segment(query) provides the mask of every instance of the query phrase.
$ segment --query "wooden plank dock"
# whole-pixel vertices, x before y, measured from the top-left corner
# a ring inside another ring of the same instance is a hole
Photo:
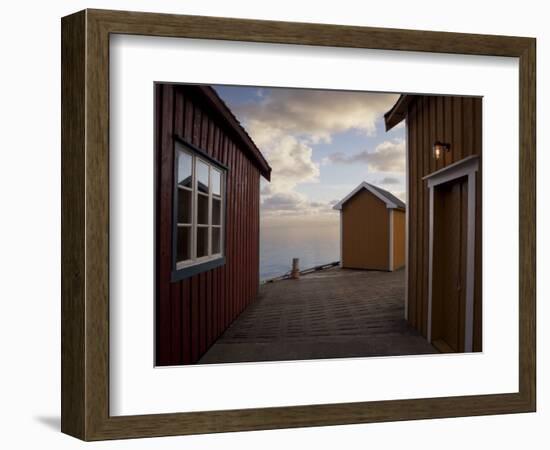
[[[427,341],[404,320],[404,270],[389,272],[342,269],[336,264],[323,270],[313,270],[296,280],[289,279],[263,284],[260,288],[259,298],[242,313],[201,359],[198,363],[218,363],[356,357],[428,354],[438,352]]]

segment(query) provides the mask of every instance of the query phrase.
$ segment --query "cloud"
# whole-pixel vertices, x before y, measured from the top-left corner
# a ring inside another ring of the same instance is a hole
[[[379,184],[388,185],[396,185],[401,184],[401,180],[399,178],[390,176],[386,176],[379,181]]]
[[[280,211],[297,211],[307,203],[307,202],[304,196],[298,193],[294,192],[280,192],[271,195],[265,198],[262,203],[262,209],[267,211],[271,210]]]
[[[245,123],[247,128],[255,141],[260,147],[269,142],[276,136],[290,134],[301,137],[315,143],[321,141],[330,142],[332,134],[351,130],[355,130],[370,135],[375,134],[377,121],[381,120],[382,114],[392,107],[399,95],[393,94],[300,89],[272,89],[268,92],[264,91],[260,101],[243,104],[236,107],[235,112]]]
[[[354,154],[346,154],[341,152],[333,153],[324,159],[323,164],[335,163],[336,164],[353,164],[362,163],[368,165],[369,171],[378,172],[405,172],[405,143],[404,139],[395,139],[391,141],[385,141],[380,144],[372,151],[365,150]]]
[[[272,168],[272,190],[276,192],[293,190],[299,183],[316,182],[319,176],[319,165],[313,161],[312,145],[319,142],[330,142],[333,134],[353,130],[370,135],[375,134],[377,121],[381,120],[383,112],[387,111],[397,99],[398,95],[388,94],[300,89],[262,89],[257,91],[258,95],[256,100],[234,106],[234,111],[237,116],[266,157]]]
[[[322,142],[331,142],[333,134],[352,131],[366,135],[375,135],[377,123],[382,120],[383,113],[390,109],[397,99],[399,95],[372,93],[301,89],[268,89],[260,88],[255,91],[254,99],[234,106],[233,111],[264,155],[272,168],[271,183],[262,187],[262,213],[271,216],[294,216],[318,214],[328,216],[328,212],[333,212],[330,204],[310,201],[305,195],[297,193],[296,189],[300,184],[319,182],[320,164],[313,160],[313,145]]]
[[[261,207],[264,214],[270,216],[279,216],[298,215],[302,216],[323,214],[332,211],[330,203],[311,201],[303,194],[296,192],[277,192],[263,197]]]
[[[320,172],[319,165],[312,160],[313,149],[310,146],[290,135],[282,137],[268,146],[266,148],[265,154],[272,168],[272,182],[269,189],[276,192],[284,191],[288,191],[294,188],[297,184],[307,182],[313,182],[317,181]]]

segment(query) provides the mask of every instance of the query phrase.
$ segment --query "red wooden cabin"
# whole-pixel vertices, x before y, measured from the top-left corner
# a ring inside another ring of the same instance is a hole
[[[259,284],[259,231],[260,175],[269,180],[271,169],[260,151],[229,109],[210,86],[166,84],[155,85],[155,119],[156,251],[156,328],[156,365],[178,365],[196,363],[234,319],[256,298]]]

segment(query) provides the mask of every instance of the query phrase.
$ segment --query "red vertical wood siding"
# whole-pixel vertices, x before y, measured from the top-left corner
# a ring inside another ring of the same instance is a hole
[[[431,173],[468,156],[482,154],[482,99],[469,97],[418,96],[409,104],[407,114],[409,183],[408,187],[409,197],[408,211],[409,215],[408,266],[408,321],[425,336],[427,336],[428,293],[429,235],[429,194],[427,183],[422,178]],[[482,257],[481,253],[482,211],[481,158],[480,167],[476,177],[477,190],[476,207],[475,281],[474,292],[474,351],[481,351],[482,334],[481,329],[482,320],[481,315],[481,271]],[[451,151],[445,154],[436,162],[432,155],[432,144],[438,140],[451,143]]]
[[[156,168],[156,206],[157,210],[156,239],[156,365],[177,365],[196,363],[201,357],[244,309],[257,297],[259,282],[259,199],[260,171],[239,146],[238,141],[232,129],[215,110],[202,100],[199,93],[191,86],[157,85],[156,90],[157,119]],[[226,182],[225,243],[225,265],[177,282],[170,282],[172,256],[171,252],[174,158],[174,133],[180,135],[228,167]]]

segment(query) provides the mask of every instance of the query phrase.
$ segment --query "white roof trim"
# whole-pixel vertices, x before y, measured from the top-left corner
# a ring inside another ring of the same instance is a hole
[[[366,182],[363,182],[360,184],[342,200],[333,206],[333,209],[337,210],[341,210],[344,203],[345,203],[363,189],[367,190],[378,198],[385,203],[388,209],[398,209],[399,207],[393,202],[385,196],[384,196],[370,185]]]

